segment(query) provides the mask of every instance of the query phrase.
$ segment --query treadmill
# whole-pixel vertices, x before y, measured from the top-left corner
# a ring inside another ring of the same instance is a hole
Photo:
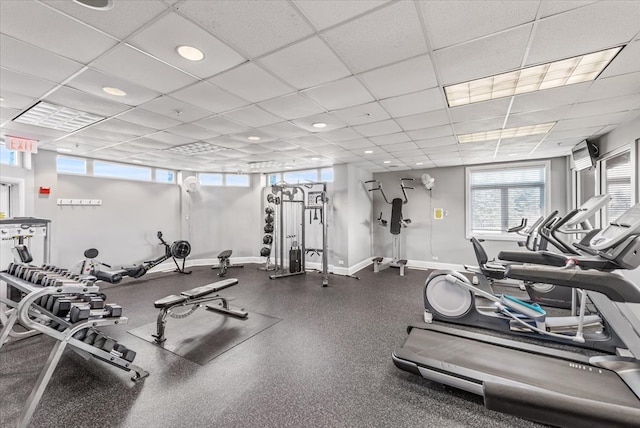
[[[602,272],[592,269],[568,269],[546,266],[529,265],[521,266],[508,266],[507,276],[516,279],[527,279],[584,289],[590,300],[596,301],[601,313],[620,337],[626,347],[613,354],[590,352],[567,345],[561,348],[548,346],[544,341],[529,342],[433,323],[420,323],[408,327],[409,335],[404,344],[393,352],[393,361],[398,368],[437,382],[483,396],[486,408],[542,423],[563,427],[605,426],[610,427],[640,427],[640,288],[616,273]],[[616,264],[624,269],[633,269],[640,265],[640,203],[632,207],[615,222],[596,234],[591,241],[591,247],[598,252],[598,257]],[[572,262],[586,268],[594,257],[569,256]]]

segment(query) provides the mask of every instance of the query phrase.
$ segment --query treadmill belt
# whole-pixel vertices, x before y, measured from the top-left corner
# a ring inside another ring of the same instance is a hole
[[[579,398],[635,408],[640,407],[640,401],[619,377],[616,373],[580,362],[580,359],[573,361],[528,352],[426,329],[413,328],[403,347],[396,349],[394,355],[401,360],[412,362],[421,367],[466,379],[473,379],[479,382],[491,382],[505,380],[533,386],[552,392]]]

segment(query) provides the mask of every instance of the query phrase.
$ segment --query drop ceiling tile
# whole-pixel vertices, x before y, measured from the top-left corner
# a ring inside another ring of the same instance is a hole
[[[462,158],[459,156],[449,158],[445,159],[439,159],[433,160],[434,165],[437,167],[445,167],[462,165]]]
[[[591,84],[591,82],[582,83],[525,94],[515,96],[511,110],[511,113],[518,113],[539,110],[543,110],[572,104],[579,100],[585,93]],[[508,102],[511,98],[506,98],[503,100],[496,100]]]
[[[422,55],[399,63],[380,68],[358,75],[373,94],[379,99],[387,98],[434,87],[438,85],[430,56],[426,55]]]
[[[142,105],[138,108],[169,117],[171,117],[184,123],[195,121],[211,115],[211,112],[196,106],[165,95]]]
[[[513,114],[509,115],[505,128],[509,128],[555,122],[564,119],[571,106],[567,105],[558,108]],[[459,133],[457,124],[453,125]]]
[[[344,123],[337,119],[333,116],[326,113],[316,115],[297,119],[292,121],[297,126],[310,132],[319,133],[328,132],[332,130],[340,128],[345,127]],[[325,123],[327,126],[323,128],[317,128],[313,127],[313,123]]]
[[[351,128],[341,128],[330,131],[321,133],[322,138],[328,141],[333,142],[337,142],[356,139],[362,137]]]
[[[491,119],[479,120],[466,122],[454,123],[453,127],[454,127],[455,134],[463,134],[486,131],[497,130],[502,128],[504,122],[504,118],[493,118]]]
[[[293,45],[260,59],[260,61],[266,68],[297,89],[304,89],[345,77],[351,74],[349,70],[342,62],[325,44],[319,37],[314,37]]]
[[[0,123],[5,121],[10,120],[17,116],[20,113],[21,109],[10,108],[4,107],[0,107]]]
[[[191,124],[183,124],[166,129],[167,132],[185,137],[194,140],[203,140],[215,137],[219,135],[219,133]]]
[[[401,132],[402,130],[395,121],[391,120],[382,121],[368,124],[355,126],[354,128],[357,132],[366,137],[370,137],[389,134]]]
[[[617,75],[630,73],[640,71],[640,41],[636,41],[629,44],[622,49],[614,59],[600,75],[599,79],[605,78]]]
[[[533,21],[536,17],[536,13],[539,5],[539,1],[519,1],[515,2],[509,1],[449,1],[445,2],[431,1],[424,1],[419,3],[422,9],[431,46],[435,50],[495,33]]]
[[[397,143],[383,146],[385,150],[391,153],[402,152],[416,149],[419,147],[413,142],[408,142],[404,143]]]
[[[406,131],[424,128],[425,126],[429,127],[434,126],[444,125],[449,123],[449,117],[446,110],[442,109],[443,110],[435,110],[430,112],[417,114],[398,118],[395,119],[401,127]]]
[[[54,138],[59,138],[65,136],[68,132],[26,124],[15,122],[4,123],[1,129],[3,135],[18,135],[24,138],[37,140],[44,144]]]
[[[249,127],[239,123],[232,121],[220,116],[211,117],[199,120],[192,124],[208,129],[212,130],[221,134],[230,134],[243,132],[249,130]]]
[[[136,136],[131,134],[125,134],[97,128],[93,127],[89,127],[82,130],[74,135],[80,138],[88,137],[94,139],[102,140],[111,142],[112,144],[136,138]]]
[[[59,83],[81,69],[83,65],[67,59],[53,53],[27,44],[4,35],[0,34],[0,63],[2,66],[12,70],[24,73],[43,79]]]
[[[269,149],[274,151],[278,151],[293,150],[299,148],[299,146],[280,140],[277,140],[273,141],[261,143],[259,143],[263,146]]]
[[[123,143],[131,146],[136,147],[142,151],[147,150],[162,150],[173,146],[173,143],[165,143],[155,140],[148,138],[139,138],[134,140]]]
[[[459,152],[456,150],[452,150],[454,151],[439,153],[429,153],[428,156],[431,160],[435,162],[438,160],[451,160],[456,159],[460,157]]]
[[[38,100],[35,97],[22,95],[13,93],[8,91],[3,88],[0,88],[0,94],[2,98],[1,104],[4,108],[8,108],[15,109],[19,111],[31,106]]]
[[[324,109],[310,101],[306,98],[296,93],[295,93],[260,103],[259,106],[265,110],[288,120],[291,120],[324,112]]]
[[[190,104],[195,105],[211,112],[220,113],[246,106],[249,102],[225,91],[209,83],[201,81],[195,84],[172,93],[171,96]]]
[[[433,155],[443,154],[447,154],[447,156],[451,156],[451,153],[457,153],[461,147],[457,144],[448,144],[444,145],[432,146],[422,147],[423,153],[427,154],[431,159]]]
[[[0,90],[3,92],[9,88],[10,88],[10,92],[27,97],[39,98],[56,86],[56,84],[34,77],[2,68],[0,71]]]
[[[287,94],[292,92],[293,89],[268,73],[254,63],[247,63],[210,79],[208,81],[227,91],[255,103]]]
[[[257,1],[253,2],[239,1],[205,2],[198,0],[188,0],[178,5],[177,9],[215,35],[226,41],[241,52],[245,52],[252,58],[289,44],[313,33],[313,29],[297,12],[288,2],[278,1]]]
[[[252,129],[245,132],[229,135],[230,138],[243,142],[246,142],[250,144],[261,144],[266,142],[273,141],[278,137],[267,134],[256,129]],[[249,137],[256,137],[260,139],[257,141],[250,140]]]
[[[59,10],[90,25],[103,31],[119,39],[123,39],[141,26],[150,21],[166,9],[167,5],[160,1],[156,0],[113,2],[113,7],[108,10],[95,10],[84,7],[74,2],[70,2],[63,0],[45,0],[46,4],[50,5]]]
[[[259,144],[250,144],[252,145],[245,146],[237,149],[238,151],[243,152],[249,154],[264,154],[271,153],[274,151],[270,149]]]
[[[61,87],[45,98],[46,101],[58,105],[103,116],[111,116],[125,111],[131,108],[127,105],[101,98],[67,87]]]
[[[111,76],[95,70],[90,69],[86,69],[66,84],[71,87],[96,96],[132,106],[143,104],[161,95],[157,92],[140,86],[123,79]],[[103,91],[103,87],[110,87],[119,89],[127,93],[125,96],[117,96],[111,95]]]
[[[376,0],[378,1],[365,0],[349,2],[334,0],[327,0],[320,2],[301,0],[296,0],[295,4],[313,24],[319,30],[332,26],[366,12],[381,5],[385,4],[389,0]]]
[[[593,3],[597,0],[582,1],[576,0],[556,0],[554,1],[546,2],[541,2],[540,6],[539,17],[543,18],[561,13]]]
[[[443,126],[438,126],[426,128],[415,130],[407,131],[407,133],[414,141],[435,138],[440,137],[453,136],[453,131],[451,125],[441,125]]]
[[[309,134],[309,132],[298,127],[288,122],[282,122],[258,128],[259,130],[269,135],[280,138],[285,139],[291,138],[298,137]]]
[[[332,115],[352,126],[375,122],[391,118],[378,102],[374,102],[372,103],[364,104],[362,105],[334,111],[331,112]]]
[[[40,47],[70,59],[86,64],[117,44],[115,40],[39,3],[30,1],[2,1],[0,5],[0,27],[3,33],[35,46]]]
[[[304,91],[303,93],[314,101],[328,110],[336,110],[362,104],[374,101],[374,99],[364,86],[354,76],[321,85]]]
[[[630,41],[638,31],[638,22],[640,22],[640,2],[632,1],[599,2],[564,13],[539,20],[526,63],[528,65],[542,63],[584,54],[607,48]],[[562,43],[557,42],[562,39]]]
[[[364,138],[354,139],[355,140],[344,141],[336,143],[339,146],[345,149],[352,150],[366,148],[376,146],[372,142]]]
[[[590,101],[634,94],[640,94],[640,71],[638,72],[606,78],[598,79],[592,84],[586,92],[578,101],[582,102]]]
[[[341,153],[345,150],[341,147],[334,143],[330,143],[328,144],[323,146],[313,147],[309,147],[309,150],[311,150],[317,153],[328,156],[333,154],[334,153]]]
[[[599,125],[603,127],[607,125],[623,123],[628,115],[627,111],[622,113],[613,113],[572,119],[560,120],[552,129],[554,132],[591,127]]]
[[[194,23],[172,12],[163,16],[129,40],[130,44],[180,69],[202,78],[206,78],[245,62],[245,58],[227,45]],[[191,61],[184,58],[177,53],[177,47],[183,45],[196,47],[203,52],[204,58],[199,61]]]
[[[118,119],[113,118],[111,119],[105,120],[96,124],[91,128],[110,131],[118,133],[131,135],[138,136],[142,136],[153,133],[157,132],[156,129],[144,126],[138,125]]]
[[[357,72],[361,72],[419,55],[427,52],[427,48],[415,5],[411,2],[390,2],[389,5],[353,21],[329,30],[323,35],[344,60]]]
[[[302,147],[315,147],[327,145],[330,143],[317,136],[312,135],[307,136],[299,137],[287,140],[288,142],[296,145]]]
[[[57,141],[63,141],[70,144],[73,143],[87,146],[91,146],[92,148],[101,147],[106,147],[114,144],[114,141],[112,141],[96,138],[90,137],[86,135],[73,134],[63,138]]]
[[[566,119],[595,115],[628,111],[632,109],[640,106],[640,94],[634,94],[636,95],[631,95],[586,102],[576,104],[562,117]]]
[[[160,131],[154,134],[148,135],[147,134],[146,138],[158,141],[169,144],[180,145],[189,143],[194,142],[194,139],[177,135],[166,131]]]
[[[402,150],[404,151],[394,153],[395,157],[396,155],[400,161],[409,160],[409,161],[417,159],[427,159],[426,154],[425,156],[422,149],[416,148],[417,149]],[[393,152],[393,149],[388,151]]]
[[[547,134],[547,140],[551,141],[562,140],[572,138],[576,138],[581,139],[589,137],[598,133],[604,126],[591,126],[587,128],[580,128],[564,130],[558,130],[552,129],[552,131]]]
[[[387,111],[394,117],[399,117],[412,115],[445,108],[444,98],[439,88],[434,88],[379,101]]]
[[[532,24],[528,24],[514,29],[492,35],[485,38],[435,51],[433,55],[434,63],[440,74],[442,84],[453,84],[518,69],[522,62],[531,30]]]
[[[119,119],[136,124],[153,128],[160,130],[179,125],[181,122],[177,120],[140,109],[133,109],[118,115],[118,119]]]
[[[411,138],[404,132],[397,133],[370,137],[369,140],[377,145],[385,145],[401,143],[405,143],[411,141]]]
[[[243,142],[239,141],[227,136],[220,136],[222,137],[217,137],[210,139],[204,141],[221,147],[235,149],[247,146],[252,143],[247,141]]]
[[[106,54],[97,59],[92,65],[94,68],[107,73],[130,81],[162,93],[166,93],[174,91],[185,86],[196,82],[196,80],[188,75],[137,50],[125,45],[120,45]]]
[[[251,127],[256,128],[280,122],[283,120],[267,112],[254,105],[251,106],[246,107],[226,113],[222,116],[228,119],[242,123]]]
[[[505,117],[509,108],[511,97],[499,99],[448,108],[453,122],[460,122],[497,117]]]

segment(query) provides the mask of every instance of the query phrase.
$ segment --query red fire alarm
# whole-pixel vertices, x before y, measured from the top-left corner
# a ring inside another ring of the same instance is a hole
[[[51,189],[49,188],[51,187],[42,187],[42,185],[39,189],[39,193],[42,194],[50,194]]]

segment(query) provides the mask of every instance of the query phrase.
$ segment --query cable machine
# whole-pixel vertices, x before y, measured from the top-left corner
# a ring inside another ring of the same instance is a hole
[[[322,260],[321,264],[322,282],[323,287],[328,286],[328,259],[326,211],[328,200],[326,189],[326,184],[318,181],[295,185],[283,183],[278,183],[272,186],[273,198],[268,198],[276,204],[272,250],[274,255],[274,264],[275,272],[268,277],[271,279],[306,274],[306,255],[308,251],[321,254]],[[322,227],[322,248],[306,249],[306,212],[310,213],[310,221],[319,220]],[[285,257],[285,247],[289,247],[288,257]],[[284,263],[288,261],[288,267]]]

